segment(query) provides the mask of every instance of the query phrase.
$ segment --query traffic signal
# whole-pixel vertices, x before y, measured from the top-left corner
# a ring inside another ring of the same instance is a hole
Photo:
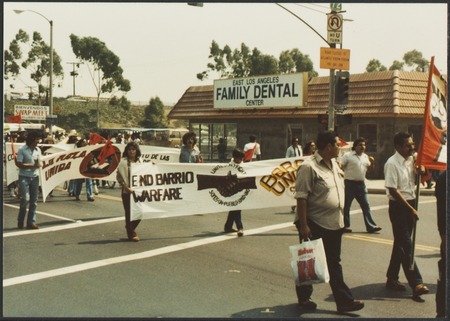
[[[337,72],[336,76],[335,77],[335,104],[338,105],[346,105],[348,104],[349,84],[349,76],[350,78],[349,72]]]

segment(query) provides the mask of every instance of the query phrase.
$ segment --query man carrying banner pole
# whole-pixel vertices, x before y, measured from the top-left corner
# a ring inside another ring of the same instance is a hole
[[[413,292],[413,299],[417,301],[421,301],[420,296],[429,292],[428,288],[423,284],[422,277],[416,264],[413,259],[413,268],[410,270],[410,258],[412,254],[413,244],[411,238],[411,234],[418,218],[415,189],[415,184],[416,178],[413,154],[415,149],[413,139],[409,133],[401,132],[394,135],[394,146],[396,150],[395,154],[388,159],[384,167],[385,185],[389,202],[389,216],[392,226],[394,239],[391,257],[386,275],[387,277],[386,288],[397,291],[406,291],[405,286],[398,281],[401,265],[409,284]]]

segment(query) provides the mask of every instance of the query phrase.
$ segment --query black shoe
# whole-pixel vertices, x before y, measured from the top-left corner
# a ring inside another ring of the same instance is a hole
[[[23,229],[24,225],[24,223],[22,222],[18,222],[18,229]]]
[[[364,303],[361,301],[354,300],[349,303],[337,307],[337,311],[340,312],[349,312],[356,311],[360,310],[364,308]]]
[[[386,288],[397,291],[406,291],[406,287],[397,280],[388,280],[386,283]]]
[[[378,227],[376,227],[372,229],[367,231],[369,233],[373,233],[378,232],[382,230],[382,228],[377,226]]]
[[[313,301],[310,299],[308,299],[304,301],[299,300],[299,305],[302,309],[309,310],[316,310],[317,306],[317,304]]]
[[[96,200],[92,197],[91,197],[86,200],[91,201],[92,201],[92,202]]]
[[[349,227],[345,227],[343,230],[344,233],[352,233],[352,229]]]
[[[224,231],[226,233],[233,233],[237,232],[237,230],[233,228],[226,228],[225,226]]]

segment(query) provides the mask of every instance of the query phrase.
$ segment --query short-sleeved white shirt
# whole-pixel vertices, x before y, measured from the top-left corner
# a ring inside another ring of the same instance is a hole
[[[371,164],[371,163],[367,154],[363,153],[359,156],[355,151],[351,151],[344,154],[340,161],[344,169],[344,178],[348,180],[359,181],[365,181],[367,171]]]
[[[386,193],[390,200],[395,200],[389,193],[389,188],[393,188],[397,189],[400,194],[407,200],[412,200],[416,198],[415,189],[415,180],[414,161],[412,155],[406,159],[397,152],[389,158],[385,164],[384,169],[385,183]]]

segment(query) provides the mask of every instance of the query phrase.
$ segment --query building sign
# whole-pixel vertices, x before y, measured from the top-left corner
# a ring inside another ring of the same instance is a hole
[[[325,69],[330,69],[349,70],[350,62],[350,49],[344,49],[328,48],[320,47],[320,68]]]
[[[240,78],[214,80],[214,108],[233,108],[284,107],[297,107],[304,106],[307,95],[307,87],[308,73],[291,73],[293,74],[276,75]]]
[[[48,106],[44,106],[22,105],[15,105],[14,108],[14,115],[21,115],[22,120],[46,120],[46,117],[49,113],[49,108]]]

